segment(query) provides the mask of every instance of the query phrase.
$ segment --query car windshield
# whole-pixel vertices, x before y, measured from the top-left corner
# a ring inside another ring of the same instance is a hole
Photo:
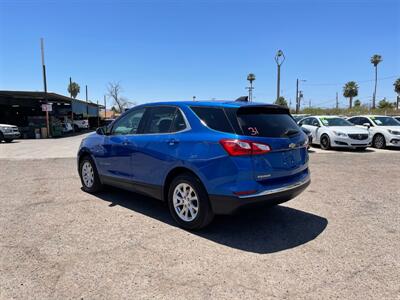
[[[370,117],[373,122],[378,126],[400,126],[400,123],[393,118],[391,117],[387,117],[383,116],[381,117]]]
[[[320,120],[324,126],[353,126],[355,125],[346,120],[338,117],[327,118],[321,117]]]

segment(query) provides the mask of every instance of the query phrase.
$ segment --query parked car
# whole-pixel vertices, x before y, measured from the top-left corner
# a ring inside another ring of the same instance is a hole
[[[350,122],[361,127],[367,128],[371,134],[372,138],[372,146],[379,149],[385,148],[387,146],[391,146],[400,147],[400,123],[392,117],[386,116],[381,116],[365,115],[363,116],[358,116],[350,118],[349,119]]]
[[[73,132],[73,128],[71,123],[67,122],[63,122],[62,125],[62,133],[65,134]]]
[[[292,114],[292,116],[297,123],[300,121],[304,118],[310,116],[309,114]]]
[[[0,142],[4,141],[3,140],[7,143],[9,143],[13,141],[15,139],[19,138],[20,136],[21,135],[17,126],[6,124],[0,124]]]
[[[395,116],[392,118],[396,119],[400,124],[400,116]]]
[[[231,214],[244,205],[261,203],[273,205],[288,201],[302,192],[310,182],[310,175],[308,167],[307,138],[291,117],[288,109],[273,105],[238,102],[217,102],[162,102],[137,106],[124,113],[110,126],[98,129],[82,141],[78,154],[78,169],[84,191],[92,193],[100,191],[103,184],[110,185],[145,194],[167,202],[172,216],[181,227],[188,229],[199,229],[210,223],[215,214]]]
[[[363,128],[359,128],[345,119],[335,116],[313,116],[302,119],[299,123],[299,125],[311,131],[313,139],[311,143],[320,145],[322,149],[326,150],[334,147],[343,148],[350,148],[364,150],[371,145],[371,138],[367,129]]]
[[[306,134],[308,138],[308,142],[307,149],[310,149],[312,142],[313,139],[311,131],[303,127],[300,127],[305,134]]]
[[[88,120],[73,120],[73,125],[74,131],[78,132],[84,129],[88,129],[89,128],[89,124]]]

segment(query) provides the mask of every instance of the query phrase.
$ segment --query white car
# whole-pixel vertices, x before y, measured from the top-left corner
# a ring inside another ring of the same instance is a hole
[[[371,145],[372,138],[366,128],[360,128],[342,118],[335,116],[312,116],[302,119],[298,124],[312,132],[312,143],[320,145],[322,149],[326,150],[333,147],[348,148],[364,150]]]
[[[3,139],[6,143],[10,143],[11,142],[15,139],[20,137],[20,133],[18,127],[13,125],[5,124],[0,124],[0,143],[1,143]]]
[[[88,120],[73,120],[73,126],[75,131],[77,132],[83,129],[87,129],[89,128],[89,124]]]
[[[349,117],[349,121],[356,125],[360,127],[368,128],[370,133],[372,137],[372,146],[379,149],[383,149],[387,146],[391,146],[400,147],[400,123],[392,117],[386,116],[380,116],[366,115],[364,116],[358,116],[350,118]]]

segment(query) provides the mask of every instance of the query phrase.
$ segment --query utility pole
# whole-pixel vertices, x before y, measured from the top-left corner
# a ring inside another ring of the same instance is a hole
[[[278,50],[278,51],[276,54],[275,59],[277,66],[277,96],[276,100],[278,100],[280,96],[280,68],[283,63],[285,59],[285,58],[284,54],[282,50]]]
[[[338,98],[338,92],[336,92],[336,109],[340,108],[339,107]]]
[[[400,104],[400,95],[397,96],[397,100],[396,104],[397,102],[396,110],[399,111],[400,107],[399,108]]]
[[[41,50],[42,68],[43,75],[44,91],[44,95],[46,107],[46,121],[47,133],[47,137],[50,137],[49,117],[48,106],[47,87],[46,70],[44,58],[44,41],[42,37],[41,40]]]
[[[296,108],[295,110],[296,114],[299,113],[300,106],[299,103],[299,80],[297,77],[296,84]]]
[[[104,113],[105,111],[104,115],[104,119],[108,118],[107,117],[107,108],[106,99],[106,95],[104,95]]]
[[[69,88],[70,86],[70,90],[71,106],[71,117],[73,132],[75,132],[74,121],[73,103],[72,90],[71,88],[72,84],[72,79],[70,76],[69,80],[70,84]]]
[[[249,73],[247,77],[248,82],[249,80],[250,86],[250,87],[245,88],[249,90],[248,102],[252,102],[253,96],[253,91],[254,87],[253,86],[253,82],[256,78],[254,74],[253,73]]]
[[[311,108],[311,99],[309,99],[309,108]]]
[[[89,118],[89,114],[88,101],[88,87],[89,86],[85,85],[86,99],[87,107],[86,105],[87,111],[87,118]]]
[[[193,101],[196,101],[196,96],[193,96]]]
[[[97,127],[100,127],[100,121],[99,106],[99,102],[97,99]]]

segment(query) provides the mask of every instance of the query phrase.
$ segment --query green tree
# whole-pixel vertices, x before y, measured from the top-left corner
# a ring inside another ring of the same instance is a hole
[[[381,109],[392,109],[394,108],[394,104],[386,100],[386,98],[385,98],[380,101],[379,102],[378,107]]]
[[[383,61],[382,56],[378,54],[374,54],[371,58],[370,61],[372,65],[373,63],[375,70],[375,82],[372,105],[372,108],[375,109],[376,102],[376,98],[377,82],[377,68],[379,63]]]
[[[75,100],[77,96],[80,92],[80,88],[79,84],[78,84],[75,82],[71,82],[68,86],[68,92]]]
[[[348,81],[343,88],[343,95],[345,98],[349,98],[349,108],[352,108],[352,105],[353,97],[356,97],[358,94],[358,87],[357,83],[353,81]]]
[[[286,107],[288,107],[288,104],[285,98],[281,96],[275,101],[275,104]]]
[[[354,101],[354,107],[360,107],[361,105],[361,101],[358,99]]]

